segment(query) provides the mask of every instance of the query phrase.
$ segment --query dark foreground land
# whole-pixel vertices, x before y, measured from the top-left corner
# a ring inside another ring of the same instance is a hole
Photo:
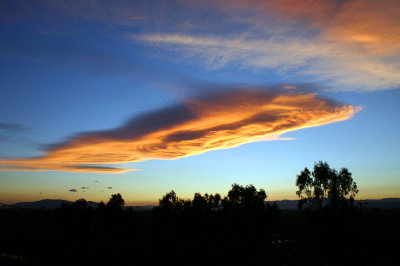
[[[0,265],[96,265],[100,264],[117,265],[283,265],[398,265],[399,261],[400,217],[400,210],[323,210],[306,212],[294,211],[282,211],[272,208],[262,212],[226,212],[222,211],[202,212],[164,212],[159,210],[147,211],[65,208],[52,210],[0,210]]]

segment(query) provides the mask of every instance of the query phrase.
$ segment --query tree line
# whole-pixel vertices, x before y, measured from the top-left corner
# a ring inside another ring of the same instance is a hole
[[[37,265],[55,265],[62,261],[63,265],[94,264],[126,265],[127,260],[136,265],[217,265],[341,265],[345,264],[362,265],[388,265],[389,259],[388,254],[397,254],[394,246],[389,243],[398,238],[398,225],[400,218],[399,211],[377,211],[352,208],[352,201],[359,191],[350,172],[345,167],[338,171],[332,168],[325,162],[317,162],[311,170],[306,168],[296,176],[297,195],[300,199],[302,211],[280,211],[276,205],[271,205],[266,202],[267,192],[252,185],[241,185],[234,183],[225,195],[195,193],[191,199],[180,198],[175,191],[171,191],[160,197],[159,204],[150,211],[137,211],[125,206],[125,202],[121,194],[113,194],[108,201],[99,203],[95,209],[89,206],[85,199],[80,199],[71,204],[64,204],[61,208],[53,210],[44,210],[0,211],[0,250],[8,254],[21,255]],[[0,253],[0,264],[9,265],[7,260],[4,264]]]
[[[316,209],[327,208],[340,209],[352,207],[354,202],[354,198],[359,191],[356,183],[347,168],[341,168],[340,171],[330,167],[328,163],[320,161],[315,163],[312,173],[307,167],[297,175],[296,182],[297,189],[296,194],[300,199],[298,209]],[[267,192],[263,189],[258,190],[252,184],[244,186],[234,183],[231,187],[226,196],[222,197],[219,193],[213,194],[207,194],[195,193],[192,199],[185,199],[179,198],[174,189],[167,193],[159,200],[159,205],[153,209],[157,212],[186,212],[207,213],[220,211],[243,212],[258,212],[266,210],[278,208],[275,203],[271,205],[265,202],[267,198]],[[120,193],[112,195],[107,203],[101,201],[97,208],[100,210],[110,210],[117,211],[123,209],[125,202]],[[85,199],[79,199],[69,206],[64,205],[63,208],[71,208],[82,209],[89,208]]]

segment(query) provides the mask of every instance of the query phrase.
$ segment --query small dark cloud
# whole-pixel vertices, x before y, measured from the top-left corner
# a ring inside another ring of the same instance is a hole
[[[121,168],[113,167],[104,166],[88,165],[67,165],[63,166],[65,167],[77,170],[82,170],[83,172],[87,171],[89,172],[99,170],[102,172],[112,172],[116,170],[118,170]]]
[[[75,189],[70,189],[69,192],[77,192],[77,190]]]
[[[88,189],[88,187],[84,186],[82,186],[81,189]]]
[[[97,183],[101,181],[96,180],[93,182]]]
[[[22,125],[14,123],[6,123],[0,122],[0,141],[11,141],[16,140],[15,137],[16,133],[19,133],[24,131],[28,129],[28,128]]]
[[[0,130],[15,131],[24,131],[28,129],[28,128],[22,125],[14,123],[4,123],[0,122]]]
[[[108,189],[112,189],[112,187],[107,187]]]

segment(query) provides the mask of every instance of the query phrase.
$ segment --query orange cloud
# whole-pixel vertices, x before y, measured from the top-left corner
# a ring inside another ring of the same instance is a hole
[[[352,44],[356,44],[370,52],[378,54],[387,55],[398,54],[400,50],[400,5],[399,1],[386,0],[384,1],[352,1],[344,2],[340,9],[333,18],[330,25],[324,34],[326,38],[338,41],[346,42]]]
[[[307,21],[314,27],[319,28],[322,32],[322,37],[328,40],[351,44],[365,49],[369,52],[386,55],[395,54],[399,52],[400,46],[400,5],[398,0],[386,0],[380,1],[366,0],[334,1],[312,0],[295,1],[291,0],[283,1],[272,1],[271,6],[281,18],[291,19],[294,21],[302,20]]]
[[[202,30],[196,31],[151,30],[142,34],[131,34],[130,38],[135,42],[141,42],[154,45],[158,48],[173,51],[171,60],[177,60],[176,54],[181,55],[184,62],[188,59],[202,64],[210,71],[232,64],[245,67],[270,69],[280,76],[290,75],[310,78],[313,82],[328,82],[332,85],[331,89],[366,91],[384,90],[398,88],[400,81],[400,19],[400,1],[396,0],[375,1],[371,0],[328,0],[221,0],[209,1],[187,0],[177,1],[191,8],[204,9],[212,14],[217,10],[222,14],[219,22],[227,33],[221,35],[219,29],[204,23]],[[168,53],[162,53],[160,57],[168,57]]]
[[[217,2],[220,7],[225,9],[245,8],[249,9],[276,17],[281,20],[289,21],[294,23],[303,22],[307,22],[312,27],[321,30],[321,37],[327,40],[355,45],[373,53],[385,55],[397,54],[400,49],[400,2],[397,0],[383,0],[379,1],[369,0],[350,0],[346,1],[338,0],[329,1],[321,0],[274,0],[270,1],[256,0],[223,0]]]
[[[275,94],[252,90],[228,92],[187,101],[182,104],[167,108],[135,118],[119,128],[113,130],[81,134],[65,143],[53,146],[43,157],[24,159],[1,159],[2,170],[31,171],[47,171],[51,170],[75,172],[110,173],[120,173],[132,170],[115,167],[105,167],[100,165],[143,161],[153,159],[174,159],[203,153],[212,150],[230,148],[249,142],[276,138],[284,133],[304,128],[318,126],[349,119],[359,110],[355,107],[335,104],[329,101],[317,98],[315,94]]]

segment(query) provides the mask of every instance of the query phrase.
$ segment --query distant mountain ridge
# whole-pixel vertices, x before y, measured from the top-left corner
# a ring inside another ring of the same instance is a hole
[[[6,208],[29,209],[53,209],[61,207],[63,203],[67,204],[71,204],[74,202],[60,199],[44,199],[39,201],[27,202],[21,202],[10,205],[0,204],[0,208]],[[371,209],[375,208],[382,209],[400,209],[400,198],[382,198],[384,199],[370,200],[372,199],[360,200],[355,200],[355,205],[365,209]],[[270,204],[276,203],[279,209],[286,210],[296,210],[298,207],[298,200],[281,200],[279,201],[266,201]],[[125,208],[131,208],[134,210],[150,210],[156,206],[150,205],[146,205],[144,206],[125,206]],[[99,203],[91,201],[86,202],[90,207],[97,208]]]
[[[44,199],[42,200],[30,202],[20,202],[13,204],[1,204],[0,202],[0,208],[5,208],[26,209],[53,209],[60,208],[63,203],[67,204],[71,204],[75,202],[66,200],[59,199]],[[134,210],[149,210],[155,207],[151,205],[145,205],[143,206],[125,206],[125,208],[131,208]],[[87,201],[88,206],[95,208],[97,208],[97,207],[99,203],[91,201]]]
[[[21,202],[5,206],[1,205],[4,208],[11,208],[13,207],[21,209],[51,209],[60,208],[63,203],[67,204],[71,204],[74,202],[60,199],[44,199],[42,200],[30,202]],[[98,206],[98,202],[89,201],[87,202],[88,206],[95,208]]]

